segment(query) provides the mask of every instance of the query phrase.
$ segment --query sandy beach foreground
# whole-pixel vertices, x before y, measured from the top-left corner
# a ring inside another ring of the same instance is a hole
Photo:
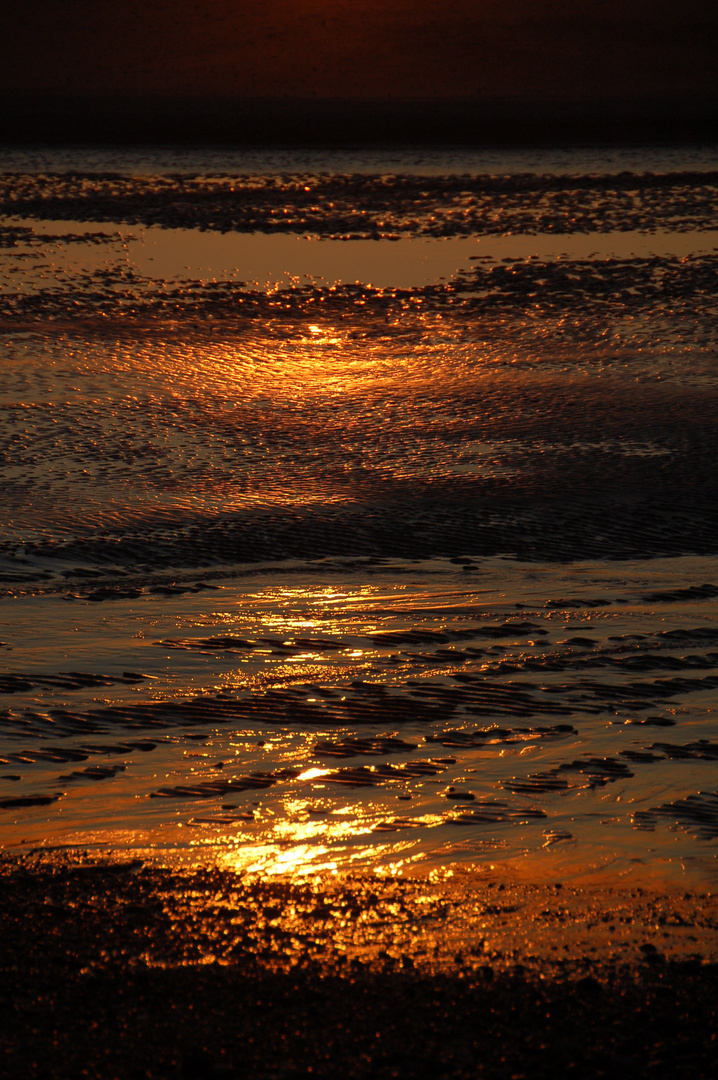
[[[713,896],[639,888],[577,889],[559,882],[537,886],[486,880],[469,873],[410,879],[373,875],[266,881],[206,869],[192,872],[153,871],[135,863],[97,865],[78,855],[57,861],[33,853],[3,864],[0,880],[0,1005],[4,1077],[161,1078],[183,1080],[256,1077],[513,1077],[710,1077],[718,1065],[718,904]]]

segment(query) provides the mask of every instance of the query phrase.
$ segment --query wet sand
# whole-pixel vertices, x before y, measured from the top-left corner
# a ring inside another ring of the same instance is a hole
[[[99,866],[84,859],[34,854],[3,864],[0,880],[3,929],[0,951],[4,1077],[13,1078],[111,1077],[204,1080],[255,1077],[456,1077],[643,1076],[709,1078],[718,1064],[715,1034],[718,981],[718,902],[705,894],[634,889],[575,889],[558,882],[540,887],[479,880],[470,874],[404,880],[376,875],[318,879],[308,883],[269,882],[210,871],[175,873],[146,870],[138,863]]]
[[[322,563],[227,571],[210,581],[53,576],[51,561],[27,594],[10,583],[2,602],[14,618],[3,651],[0,790],[4,845],[14,849],[65,845],[141,858],[155,865],[217,864],[227,869],[311,875],[323,868],[393,867],[407,873],[462,860],[540,881],[621,882],[645,875],[699,889],[715,885],[718,800],[712,783],[718,748],[714,711],[716,692],[715,560],[691,558],[628,563],[562,565],[462,558],[427,562]]]
[[[413,1077],[712,1076],[716,1073],[717,667],[715,265],[716,161],[662,153],[627,169],[596,165],[594,152],[566,167],[417,170],[289,166],[235,176],[212,156],[194,169],[27,167],[0,178],[4,339],[4,527],[1,558],[0,795],[5,861],[0,864],[0,1020],[7,1077],[191,1080],[291,1076]],[[407,287],[351,279],[249,283],[185,266],[185,274],[130,262],[143,230],[171,229],[187,246],[231,236],[366,245],[479,243],[494,253]],[[686,246],[634,250],[632,236],[658,245],[657,230]]]

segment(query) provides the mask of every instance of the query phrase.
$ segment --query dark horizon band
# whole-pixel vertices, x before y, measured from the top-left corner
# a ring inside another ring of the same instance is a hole
[[[230,96],[66,95],[5,95],[0,102],[0,142],[16,144],[38,143],[181,143],[325,145],[398,143],[486,145],[572,143],[633,143],[712,141],[718,140],[718,98],[668,98],[568,100],[486,98],[444,101],[275,99]]]

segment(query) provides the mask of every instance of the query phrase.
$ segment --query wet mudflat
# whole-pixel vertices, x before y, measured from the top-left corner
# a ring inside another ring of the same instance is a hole
[[[700,150],[522,155],[426,162],[406,152],[359,160],[296,154],[171,158],[120,151],[71,161],[61,151],[13,152],[0,182],[2,536],[0,547],[0,831],[3,852],[1,961],[8,1076],[189,1077],[382,1076],[715,1075],[715,892],[718,833],[718,592],[715,154]]]

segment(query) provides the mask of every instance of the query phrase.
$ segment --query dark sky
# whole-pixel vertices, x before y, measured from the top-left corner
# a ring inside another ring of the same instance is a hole
[[[419,99],[597,99],[718,97],[718,0],[335,0],[23,0],[12,6],[3,0],[6,11],[0,36],[0,92],[5,96],[36,94],[211,96],[415,101]]]

